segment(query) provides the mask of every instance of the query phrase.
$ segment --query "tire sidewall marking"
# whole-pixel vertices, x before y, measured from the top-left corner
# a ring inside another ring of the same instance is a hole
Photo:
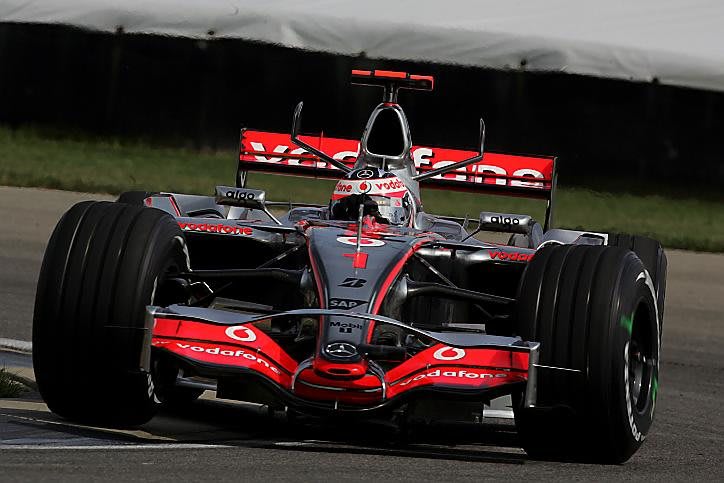
[[[628,437],[633,444],[639,445],[645,440],[653,419],[653,414],[655,407],[655,400],[652,400],[652,387],[649,387],[646,396],[649,400],[642,414],[636,409],[630,392],[629,381],[629,349],[632,338],[626,329],[619,325],[619,321],[622,316],[634,316],[639,304],[648,305],[652,317],[656,317],[656,300],[651,294],[649,287],[644,277],[635,279],[633,290],[622,295],[620,309],[614,313],[616,332],[614,352],[614,374],[620,374],[623,386],[617,392],[622,396],[620,400],[622,415]],[[657,327],[654,331],[653,349],[656,362],[652,369],[652,385],[654,378],[658,378],[660,351],[660,340],[658,336],[658,321],[652,321]]]

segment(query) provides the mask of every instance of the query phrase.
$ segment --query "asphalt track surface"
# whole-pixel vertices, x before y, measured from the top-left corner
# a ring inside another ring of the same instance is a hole
[[[256,407],[204,399],[182,413],[165,412],[136,431],[112,431],[69,424],[50,414],[34,392],[15,400],[0,400],[0,481],[37,480],[51,481],[84,480],[289,480],[300,481],[361,480],[443,481],[492,479],[599,480],[605,479],[688,480],[724,480],[724,255],[669,251],[669,272],[662,354],[661,384],[654,427],[641,450],[624,466],[585,465],[531,461],[516,447],[515,434],[509,422],[495,419],[493,425],[439,426],[406,441],[393,428],[380,424],[340,424],[335,421],[286,420],[282,415],[268,415]],[[0,338],[30,340],[35,285],[45,243],[57,219],[73,202],[100,196],[52,191],[0,188],[0,218],[5,226],[0,231]],[[30,364],[27,356],[0,352],[0,364],[16,367]]]

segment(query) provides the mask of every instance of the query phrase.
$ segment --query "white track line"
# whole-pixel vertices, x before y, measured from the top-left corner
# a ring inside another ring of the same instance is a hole
[[[207,444],[188,444],[178,443],[166,444],[162,443],[158,444],[127,444],[81,445],[58,445],[48,444],[44,445],[14,444],[4,444],[0,443],[0,450],[145,450],[188,449],[210,449],[229,448],[233,447],[229,445]]]
[[[28,354],[32,352],[32,343],[27,341],[3,338],[0,338],[0,350],[3,349],[11,350]]]

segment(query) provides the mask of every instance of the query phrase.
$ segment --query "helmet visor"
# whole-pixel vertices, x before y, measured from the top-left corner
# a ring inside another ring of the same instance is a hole
[[[406,198],[400,197],[371,196],[372,200],[376,203],[380,216],[386,220],[389,224],[401,226],[402,225],[407,225],[411,216],[410,204]]]

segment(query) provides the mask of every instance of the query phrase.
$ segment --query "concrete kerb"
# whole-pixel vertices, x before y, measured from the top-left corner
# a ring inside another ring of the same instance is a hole
[[[32,354],[32,342],[4,338],[0,338],[0,350],[9,350],[18,352],[26,354]]]

